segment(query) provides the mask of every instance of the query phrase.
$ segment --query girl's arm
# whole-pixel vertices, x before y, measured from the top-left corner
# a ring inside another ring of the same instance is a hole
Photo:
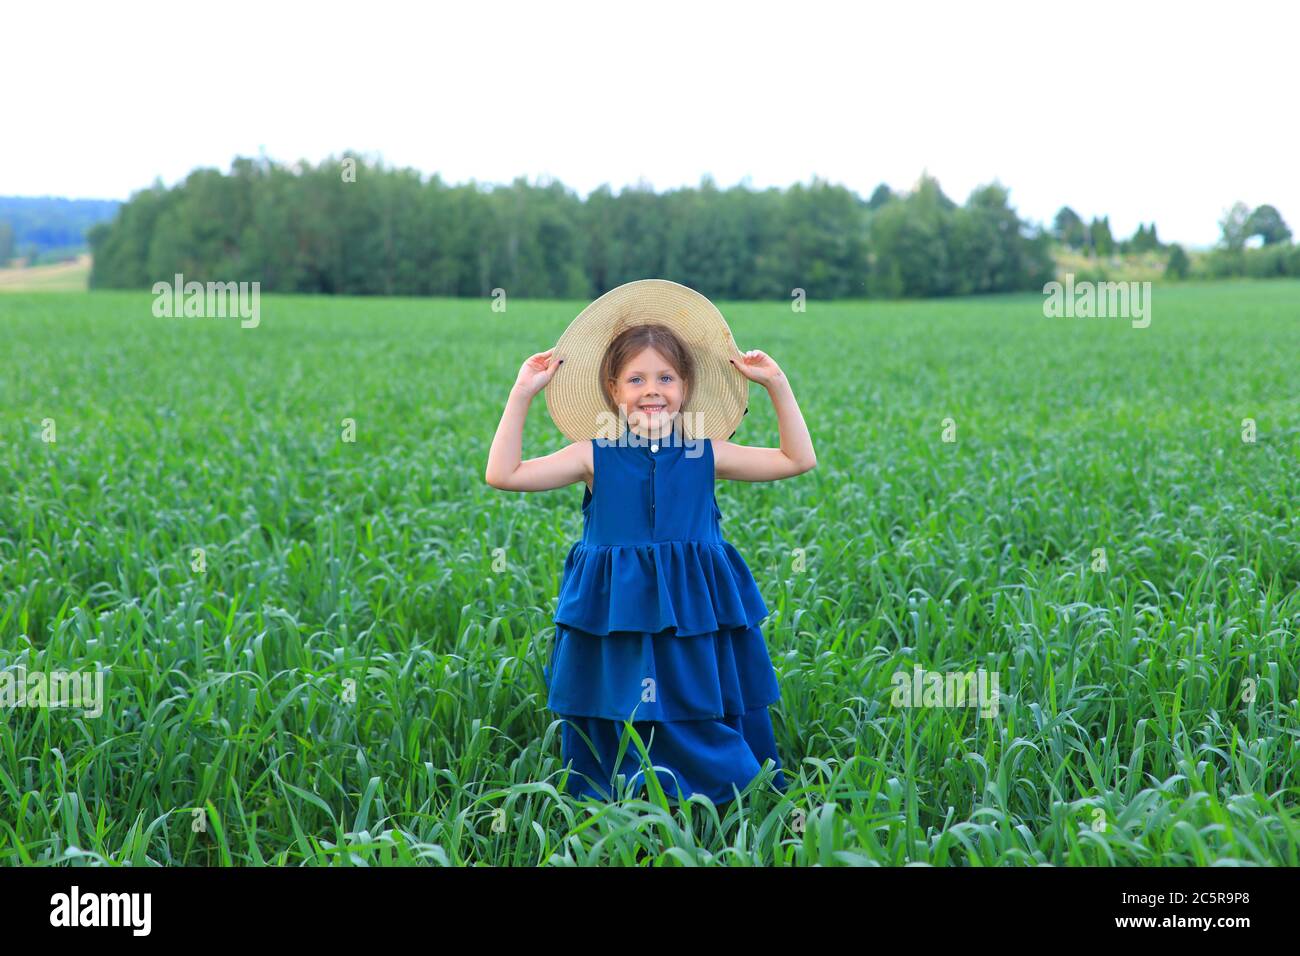
[[[500,490],[523,491],[543,491],[567,486],[583,480],[590,483],[592,469],[590,442],[573,443],[547,456],[521,462],[522,433],[532,399],[547,384],[562,361],[553,358],[553,348],[529,357],[524,363],[513,387],[490,449],[485,474],[487,484]]]
[[[780,440],[780,448],[753,447],[734,444],[728,441],[713,441],[715,477],[743,481],[771,481],[794,476],[810,470],[816,466],[816,458],[809,433],[785,374],[767,354],[759,350],[752,350],[731,363],[747,378],[761,384],[767,389],[777,416]]]

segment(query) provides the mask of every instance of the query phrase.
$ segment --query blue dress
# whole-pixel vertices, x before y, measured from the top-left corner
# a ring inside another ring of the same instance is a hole
[[[768,757],[774,762],[773,787],[786,788],[768,709],[781,695],[760,625],[769,613],[750,570],[737,550],[723,538],[714,487],[713,445],[710,439],[653,444],[630,433],[626,445],[593,438],[594,488],[584,489],[582,538],[569,550],[561,576],[552,655],[544,670],[549,708],[565,719],[561,731],[562,761],[571,768],[566,787],[571,794],[605,800],[619,797],[617,775],[625,778],[630,796],[646,781],[641,755],[623,728],[629,719],[646,747],[657,778],[669,799],[683,800],[698,792],[721,805],[752,782]]]

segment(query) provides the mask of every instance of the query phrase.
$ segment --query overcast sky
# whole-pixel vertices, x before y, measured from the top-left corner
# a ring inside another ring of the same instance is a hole
[[[784,186],[819,175],[867,196],[880,181],[905,190],[927,169],[958,202],[979,184],[999,179],[1023,217],[1048,222],[1063,203],[1085,216],[1109,214],[1114,234],[1127,237],[1141,221],[1156,220],[1161,239],[1205,246],[1218,238],[1217,219],[1233,201],[1274,204],[1300,235],[1299,15],[1284,3],[903,3],[881,10],[843,0],[825,3],[491,3],[310,3],[99,3],[7,3],[0,74],[7,92],[0,155],[0,194],[124,199],[159,176],[169,186],[200,165],[226,169],[237,154],[317,161],[350,148],[456,182],[553,176],[583,195],[604,182],[616,189],[644,178],[658,190],[697,183],[706,172],[720,185]]]

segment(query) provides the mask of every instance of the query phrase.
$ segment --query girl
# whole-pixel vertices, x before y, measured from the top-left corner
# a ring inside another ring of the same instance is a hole
[[[759,624],[769,613],[743,558],[721,533],[713,480],[770,481],[802,474],[815,466],[814,449],[790,385],[777,363],[760,349],[740,354],[733,344],[716,364],[768,389],[780,430],[780,448],[749,447],[722,440],[687,438],[683,414],[705,417],[712,411],[693,382],[707,346],[688,347],[667,321],[634,324],[599,340],[600,374],[590,382],[625,429],[615,442],[599,438],[576,441],[551,454],[521,462],[521,435],[531,400],[579,350],[555,347],[531,356],[522,364],[491,447],[485,477],[491,487],[514,491],[544,491],[583,482],[583,535],[566,556],[555,620],[555,639],[546,676],[549,708],[564,718],[561,736],[562,761],[572,768],[566,787],[572,795],[611,799],[618,795],[617,776],[631,774],[632,789],[645,782],[640,753],[623,735],[625,719],[633,722],[666,795],[681,801],[699,792],[718,805],[728,802],[758,776],[766,759],[774,761],[773,786],[787,789],[767,708],[781,696]]]

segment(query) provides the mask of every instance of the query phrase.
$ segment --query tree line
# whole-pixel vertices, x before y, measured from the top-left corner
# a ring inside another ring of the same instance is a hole
[[[1193,266],[1182,248],[1161,243],[1154,222],[1140,225],[1132,238],[1115,240],[1107,216],[1087,222],[1064,206],[1049,229],[1021,220],[999,182],[979,186],[960,204],[945,195],[936,179],[924,174],[910,191],[899,193],[882,184],[865,200],[851,190],[818,178],[783,189],[719,188],[706,176],[700,185],[658,193],[643,184],[614,193],[606,184],[583,199],[558,182],[517,179],[509,185],[453,184],[347,153],[317,164],[238,158],[228,173],[200,168],[172,188],[156,184],[133,195],[112,220],[91,228],[92,288],[148,288],[181,272],[188,281],[258,281],[263,291],[338,294],[486,297],[499,288],[517,297],[589,299],[627,281],[650,276],[669,278],[720,299],[788,299],[796,288],[815,298],[942,296],[1040,289],[1054,277],[1056,244],[1102,258],[1131,252],[1167,255],[1166,275],[1300,275],[1300,258],[1275,208],[1233,208],[1221,248]],[[1248,239],[1261,236],[1271,252],[1247,247]]]
[[[1221,237],[1219,243],[1205,258],[1202,272],[1209,278],[1242,276],[1254,278],[1300,277],[1300,245],[1293,244],[1291,231],[1276,208],[1266,203],[1253,209],[1238,201],[1225,214],[1219,222]]]
[[[1182,279],[1194,275],[1207,278],[1242,276],[1257,278],[1289,276],[1300,277],[1300,246],[1293,245],[1291,231],[1276,208],[1266,203],[1253,209],[1237,201],[1219,222],[1221,234],[1219,242],[1193,266],[1192,260],[1179,244],[1166,245],[1159,240],[1155,222],[1140,225],[1131,238],[1119,241],[1113,237],[1108,217],[1095,217],[1087,224],[1071,207],[1063,206],[1054,217],[1053,235],[1064,247],[1099,258],[1136,253],[1162,253],[1166,255],[1164,273],[1167,278]]]
[[[133,195],[114,219],[91,230],[92,288],[147,288],[178,273],[198,281],[260,281],[263,291],[392,295],[489,296],[496,287],[518,297],[585,299],[647,275],[668,278],[715,297],[734,299],[790,298],[796,287],[817,298],[927,296],[1038,289],[1052,274],[1051,235],[1022,221],[1008,202],[1008,191],[996,183],[978,188],[959,206],[927,175],[906,195],[882,185],[866,201],[849,189],[817,179],[783,189],[718,188],[707,176],[698,186],[659,193],[640,185],[614,193],[605,185],[583,199],[557,182],[455,185],[348,155],[289,167],[267,159],[236,159],[229,173],[199,169],[171,189],[158,184]]]

